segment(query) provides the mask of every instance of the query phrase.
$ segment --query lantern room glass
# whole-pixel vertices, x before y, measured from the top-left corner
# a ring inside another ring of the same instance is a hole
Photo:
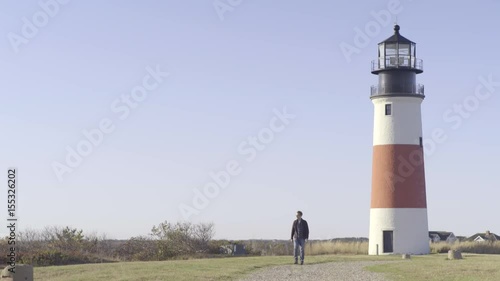
[[[416,48],[415,43],[398,43],[400,42],[389,43],[384,42],[379,44],[379,69],[389,68],[396,67],[394,68],[403,67],[415,67]]]

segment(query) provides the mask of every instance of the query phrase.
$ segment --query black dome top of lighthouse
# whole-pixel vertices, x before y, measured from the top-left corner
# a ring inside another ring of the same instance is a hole
[[[422,60],[416,57],[416,43],[406,38],[399,33],[400,27],[397,23],[394,27],[394,34],[378,44],[378,58],[372,62],[372,74],[379,74],[380,72],[393,71],[395,70],[400,71],[412,71],[418,74],[423,72],[423,64]]]
[[[390,37],[380,43],[404,43],[411,44],[411,43],[415,44],[416,43],[406,38],[399,33],[400,27],[400,26],[396,24],[394,27],[394,34]]]

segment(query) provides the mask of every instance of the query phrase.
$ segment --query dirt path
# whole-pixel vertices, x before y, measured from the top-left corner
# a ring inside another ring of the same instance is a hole
[[[294,281],[298,280],[319,281],[324,281],[328,280],[335,281],[387,281],[382,274],[366,271],[364,267],[388,262],[333,262],[331,263],[327,263],[307,265],[292,265],[278,266],[262,269],[240,280],[241,281]]]

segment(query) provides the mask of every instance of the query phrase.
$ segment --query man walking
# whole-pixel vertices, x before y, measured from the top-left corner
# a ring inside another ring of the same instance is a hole
[[[309,230],[308,226],[307,221],[303,220],[302,217],[303,213],[301,211],[297,211],[296,217],[297,219],[293,222],[291,234],[291,239],[294,243],[294,258],[295,260],[294,264],[298,264],[299,251],[300,249],[300,256],[301,266],[304,262],[304,251],[305,243],[309,236]]]

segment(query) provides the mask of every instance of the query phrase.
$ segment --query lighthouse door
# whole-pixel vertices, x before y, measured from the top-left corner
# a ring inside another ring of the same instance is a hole
[[[393,231],[383,231],[383,252],[386,253],[392,253],[393,251]]]

